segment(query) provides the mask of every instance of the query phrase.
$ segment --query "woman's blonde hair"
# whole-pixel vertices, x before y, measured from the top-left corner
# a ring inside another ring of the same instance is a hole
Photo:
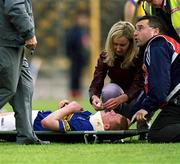
[[[126,69],[133,65],[134,65],[133,60],[135,58],[137,58],[138,51],[138,47],[136,45],[135,41],[133,37],[135,29],[133,25],[131,23],[124,21],[120,21],[116,23],[111,27],[111,28],[108,34],[105,45],[105,51],[107,54],[106,58],[104,61],[105,64],[106,62],[108,66],[114,66],[115,55],[114,53],[113,44],[113,40],[117,38],[123,37],[123,36],[127,38],[129,40],[130,44],[127,54],[124,57],[124,59],[121,65],[120,66],[121,68]]]

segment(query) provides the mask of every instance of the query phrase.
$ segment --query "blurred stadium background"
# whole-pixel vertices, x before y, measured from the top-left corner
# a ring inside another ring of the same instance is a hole
[[[68,76],[69,62],[67,56],[65,52],[65,46],[64,42],[65,38],[65,30],[72,24],[76,10],[81,10],[86,11],[89,15],[90,20],[89,23],[90,47],[90,59],[89,64],[84,71],[83,80],[83,94],[84,98],[88,98],[88,87],[90,82],[92,78],[92,74],[94,70],[95,63],[100,51],[104,48],[105,39],[110,28],[115,22],[119,20],[123,20],[123,12],[125,0],[43,0],[41,1],[33,0],[33,8],[34,16],[36,27],[36,34],[38,41],[38,45],[35,52],[33,56],[28,55],[28,57],[35,67],[35,71],[34,76],[36,81],[35,86],[34,99],[49,99],[68,98]],[[38,71],[38,77],[37,74],[37,69]]]

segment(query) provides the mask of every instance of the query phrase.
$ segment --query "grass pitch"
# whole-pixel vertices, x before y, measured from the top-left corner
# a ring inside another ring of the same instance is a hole
[[[21,164],[25,163],[42,164],[57,164],[75,163],[82,164],[102,164],[117,164],[115,163],[121,164],[128,163],[132,164],[137,163],[141,163],[145,164],[149,163],[158,164],[169,164],[180,163],[180,156],[179,158],[180,150],[180,144],[152,144],[145,142],[139,142],[135,136],[131,139],[127,138],[124,143],[118,143],[88,144],[77,144],[53,143],[49,145],[16,145],[15,143],[2,141],[0,143],[0,163],[11,164]],[[33,101],[33,109],[47,110],[46,109],[56,110],[57,108],[58,101]],[[88,101],[89,100],[83,100],[79,101],[85,109],[94,112]],[[9,105],[5,106],[5,110],[10,111]]]

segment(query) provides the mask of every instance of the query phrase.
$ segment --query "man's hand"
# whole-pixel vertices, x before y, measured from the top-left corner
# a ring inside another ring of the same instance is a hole
[[[140,122],[141,121],[145,121],[146,120],[145,116],[149,113],[145,110],[143,109],[141,109],[135,113],[131,120],[131,124],[132,123],[135,121]]]
[[[33,50],[36,48],[37,43],[36,36],[33,36],[32,38],[25,41],[25,45],[28,49]]]

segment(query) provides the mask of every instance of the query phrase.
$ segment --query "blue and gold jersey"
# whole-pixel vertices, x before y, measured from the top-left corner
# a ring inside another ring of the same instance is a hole
[[[86,111],[82,112],[77,112],[68,116],[65,117],[61,120],[59,120],[59,130],[60,132],[73,131],[89,131],[93,130],[93,128],[89,120],[92,113],[88,112],[89,111]],[[50,129],[43,128],[41,124],[41,120],[48,116],[48,115],[52,113],[51,111],[39,111],[35,120],[34,121],[33,127],[35,131],[47,131]]]

